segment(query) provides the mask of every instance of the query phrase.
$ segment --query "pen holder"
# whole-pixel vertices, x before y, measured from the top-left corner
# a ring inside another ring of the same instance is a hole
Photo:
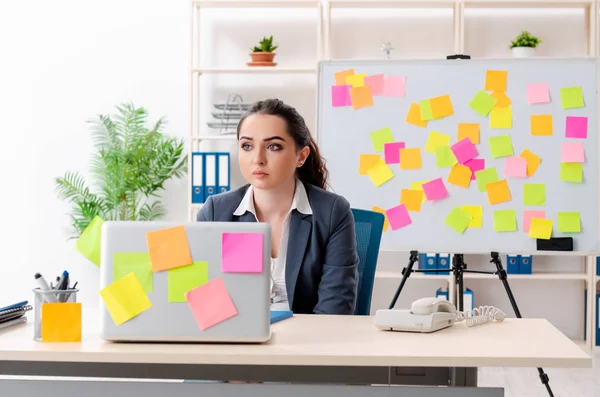
[[[37,288],[33,289],[34,295],[34,340],[42,342],[77,342],[81,341],[81,303],[77,303],[77,295],[78,289],[57,290],[43,291]]]

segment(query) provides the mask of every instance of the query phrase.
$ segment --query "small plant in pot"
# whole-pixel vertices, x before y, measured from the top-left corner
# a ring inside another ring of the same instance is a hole
[[[276,55],[274,51],[279,47],[273,44],[273,37],[272,35],[269,37],[263,37],[259,44],[254,46],[251,50],[250,57],[251,55],[252,62],[248,63],[249,66],[274,66],[277,64],[272,61]]]
[[[535,56],[535,49],[542,41],[538,38],[532,35],[527,31],[523,30],[513,41],[512,39],[510,47],[513,53],[513,56],[517,58],[530,57]]]

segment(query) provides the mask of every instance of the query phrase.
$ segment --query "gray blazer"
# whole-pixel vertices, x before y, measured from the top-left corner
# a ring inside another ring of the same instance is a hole
[[[358,258],[356,247],[354,220],[348,201],[343,197],[319,188],[313,185],[305,184],[306,192],[313,214],[306,215],[294,210],[291,217],[288,248],[285,273],[287,294],[290,308],[294,313],[315,314],[354,314],[357,297],[358,275]],[[234,190],[209,197],[197,214],[197,221],[234,222],[256,222],[254,215],[247,211],[243,216],[234,216],[233,213],[242,200],[249,185],[245,185]]]

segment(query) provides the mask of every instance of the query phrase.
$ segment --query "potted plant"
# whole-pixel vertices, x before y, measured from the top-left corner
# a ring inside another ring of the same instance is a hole
[[[277,64],[273,62],[273,60],[276,54],[274,52],[278,47],[277,45],[273,45],[273,37],[272,35],[269,37],[264,37],[259,43],[259,45],[255,45],[251,50],[250,54],[252,61],[247,65],[254,66],[274,66]]]
[[[532,35],[527,31],[523,30],[513,41],[512,39],[510,47],[513,53],[513,56],[517,58],[530,57],[535,56],[535,49],[542,41],[538,38]]]

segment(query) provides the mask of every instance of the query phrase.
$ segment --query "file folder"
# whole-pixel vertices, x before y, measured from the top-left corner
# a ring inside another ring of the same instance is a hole
[[[597,302],[596,303],[596,311],[597,309],[596,318],[596,322],[595,327],[596,325],[596,339],[595,344],[596,346],[600,346],[600,293],[597,293],[596,298]]]
[[[218,158],[218,166],[217,170],[218,178],[218,184],[217,188],[219,193],[222,193],[230,190],[230,154],[227,152],[222,152],[217,154]]]
[[[467,288],[464,292],[463,295],[463,311],[472,311],[474,308],[474,296],[473,291]]]
[[[598,257],[596,258],[596,262],[597,268],[596,275],[600,276],[600,257]]]
[[[443,291],[440,287],[436,292],[436,298],[441,298],[447,300],[449,300],[448,291],[444,290]]]
[[[424,270],[437,270],[437,254],[433,253],[425,253],[419,254],[418,263],[418,268]],[[433,275],[437,274],[437,272],[426,272],[425,275]]]
[[[519,256],[517,255],[510,255],[510,254],[506,256],[507,267],[506,265],[506,268],[507,274],[519,274]]]
[[[205,174],[204,173],[204,153],[198,152],[192,152],[192,204],[199,204],[204,203],[205,196],[204,187]]]
[[[204,200],[213,195],[217,193],[217,181],[218,177],[217,160],[217,153],[204,153],[204,160],[205,182],[205,191]]]
[[[438,271],[437,274],[440,275],[448,275],[451,273],[449,272],[450,266],[450,254],[448,253],[439,253],[437,259],[437,267]]]
[[[520,254],[519,259],[519,273],[522,274],[532,274],[532,256],[530,255],[525,255],[521,256]]]

